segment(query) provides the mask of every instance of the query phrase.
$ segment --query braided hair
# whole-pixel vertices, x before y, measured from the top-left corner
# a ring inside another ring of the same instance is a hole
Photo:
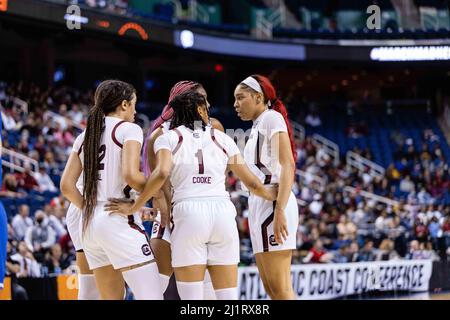
[[[84,202],[83,219],[83,232],[86,229],[92,217],[97,201],[98,175],[99,165],[99,151],[101,139],[105,126],[105,116],[114,111],[124,100],[130,102],[133,98],[133,94],[137,94],[135,88],[130,84],[117,80],[107,80],[100,83],[95,92],[94,99],[94,105],[89,112],[87,122],[83,146],[84,159],[83,176],[83,198]]]
[[[203,131],[206,125],[203,121],[196,107],[202,106],[206,106],[207,104],[204,96],[197,92],[188,91],[177,96],[173,98],[169,105],[174,111],[170,125],[170,129],[172,129],[183,125],[192,130],[196,129],[196,123],[201,122]]]
[[[148,132],[144,142],[142,160],[142,168],[144,173],[146,177],[150,176],[151,171],[150,168],[148,154],[148,143],[153,132],[158,128],[166,121],[171,120],[173,114],[173,110],[170,106],[170,102],[178,95],[190,91],[196,91],[203,87],[200,83],[187,80],[177,82],[172,88],[171,88],[167,105],[163,109],[160,115],[155,120],[153,124]]]

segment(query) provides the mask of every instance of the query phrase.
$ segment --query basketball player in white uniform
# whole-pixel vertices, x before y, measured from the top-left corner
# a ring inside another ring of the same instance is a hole
[[[273,299],[294,299],[295,295],[291,285],[290,270],[292,250],[296,248],[296,233],[299,221],[297,200],[291,190],[293,185],[295,170],[295,158],[292,152],[293,148],[292,137],[288,129],[287,111],[281,101],[276,97],[275,90],[267,77],[256,75],[247,78],[237,86],[234,93],[236,101],[234,105],[239,117],[244,121],[249,120],[253,121],[251,133],[244,150],[244,157],[247,164],[260,181],[266,185],[279,184],[279,192],[276,201],[268,201],[253,193],[249,198],[249,225],[252,245],[260,275],[267,293]]]
[[[139,191],[145,186],[145,178],[139,170],[139,159],[143,136],[142,129],[133,123],[135,111],[136,96],[134,88],[129,84],[116,80],[108,80],[101,83],[95,92],[95,104],[89,115],[86,130],[75,140],[74,149],[82,152],[72,152],[67,163],[61,182],[61,191],[77,208],[83,208],[81,229],[82,235],[82,245],[89,267],[93,270],[99,291],[102,299],[123,299],[123,284],[117,275],[117,270],[121,272],[125,281],[131,289],[136,299],[162,299],[162,295],[157,267],[147,237],[137,214],[132,214],[126,218],[117,215],[111,216],[103,209],[109,197],[127,197],[132,188]],[[76,187],[76,182],[83,172],[83,197]]]
[[[174,272],[171,263],[170,230],[170,226],[163,227],[161,223],[161,214],[155,221],[152,216],[153,223],[151,237],[151,246],[155,256],[160,274],[163,293],[168,286],[170,278]],[[144,144],[144,157],[143,161],[144,167],[144,172],[149,175],[156,165],[156,156],[153,149],[154,143],[158,137],[170,130],[170,122],[173,112],[169,105],[166,105],[161,114],[155,121]],[[210,106],[207,99],[207,94],[203,86],[199,83],[192,81],[180,81],[173,86],[170,92],[169,99],[169,103],[173,98],[182,93],[190,91],[194,91],[199,93],[204,96],[209,110]],[[153,208],[158,207],[166,211],[171,207],[172,199],[171,183],[167,180],[162,190],[166,190],[165,197],[161,199],[153,198]],[[214,300],[216,299],[210,276],[206,270],[204,282],[204,300]],[[210,118],[209,122],[212,127],[223,132],[225,132],[222,124],[216,119]]]
[[[225,174],[227,166],[256,194],[269,200],[276,199],[276,190],[264,187],[251,172],[245,164],[234,141],[225,134],[208,126],[208,114],[206,101],[200,93],[188,92],[175,97],[170,104],[174,110],[170,131],[157,139],[154,148],[157,158],[157,165],[141,194],[133,206],[114,201],[107,207],[113,212],[129,213],[143,205],[160,186],[151,182],[153,175],[170,172],[170,180],[173,190],[172,224],[170,239],[172,246],[172,262],[175,272],[178,291],[181,299],[203,300],[203,281],[206,267],[210,273],[217,299],[222,300],[237,300],[237,264],[239,260],[239,238],[235,219],[236,211],[225,188]]]
[[[98,300],[100,297],[95,281],[93,273],[89,268],[83,249],[81,238],[81,228],[80,230],[82,211],[71,203],[66,214],[66,222],[68,231],[76,252],[76,261],[78,269],[78,300]],[[81,195],[83,191],[82,177],[80,177],[77,182],[76,186]],[[77,152],[80,150],[75,150],[73,151]]]

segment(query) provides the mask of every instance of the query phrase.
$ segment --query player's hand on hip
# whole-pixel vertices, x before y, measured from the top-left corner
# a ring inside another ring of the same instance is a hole
[[[271,201],[273,201],[277,200],[278,194],[278,184],[274,185],[273,185],[266,187],[266,189],[271,199],[269,200]]]
[[[160,222],[162,227],[165,227],[169,222],[169,209],[165,198],[164,197],[158,198],[154,197],[152,202],[153,204],[153,208],[158,209],[160,214]]]
[[[287,222],[285,214],[283,209],[275,207],[274,218],[273,226],[275,242],[279,243],[277,244],[282,244],[287,240],[288,234]]]
[[[123,200],[125,199],[112,198],[108,198],[109,202],[105,205],[104,209],[111,214],[119,214],[125,216],[133,215],[134,212],[132,210],[133,205],[135,200],[127,199],[128,201]]]

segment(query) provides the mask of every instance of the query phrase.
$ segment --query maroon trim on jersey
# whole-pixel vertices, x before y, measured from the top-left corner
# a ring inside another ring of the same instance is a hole
[[[83,142],[80,146],[80,147],[78,151],[78,155],[79,157],[82,151],[82,146],[83,148],[84,140]]]
[[[128,218],[128,223],[131,228],[136,230],[145,236],[148,243],[149,245],[150,243],[150,241],[146,232],[139,227],[135,222],[134,220],[134,216],[133,215],[129,215]]]
[[[180,131],[179,130],[175,128],[176,129],[172,129],[177,133],[178,137],[178,142],[174,150],[173,151],[173,155],[175,155],[175,154],[179,149],[180,148],[183,141],[183,137]]]
[[[171,205],[171,211],[170,218],[169,229],[171,232],[172,233],[174,229],[175,225],[174,226],[173,215],[173,210],[174,202],[172,202]]]
[[[274,212],[276,204],[276,201],[273,201],[273,210],[272,212],[266,220],[262,223],[261,227],[261,231],[263,243],[263,250],[264,252],[268,252],[269,250],[269,242],[267,230],[269,224],[273,221],[274,217]]]
[[[265,177],[264,184],[270,184],[272,176],[271,172],[268,169],[261,161],[261,156],[262,142],[264,138],[264,137],[259,131],[258,133],[257,143],[256,150],[256,159],[257,161],[256,166],[261,172],[265,174]]]
[[[224,147],[222,147],[222,146],[217,140],[214,133],[214,128],[211,128],[210,132],[212,141],[216,144],[219,148],[220,149],[228,156],[228,154]]]
[[[128,184],[123,190],[123,192],[125,196],[125,198],[129,198],[127,199],[131,198],[131,193],[130,193],[132,189]]]
[[[127,122],[123,120],[123,121],[118,122],[114,127],[111,134],[112,139],[115,144],[121,148],[123,148],[123,146],[117,139],[115,135],[115,133],[117,129],[121,124]]]
[[[164,230],[165,232],[165,227],[162,227],[161,224],[159,224],[158,231],[156,238],[158,239],[162,239],[163,238]]]

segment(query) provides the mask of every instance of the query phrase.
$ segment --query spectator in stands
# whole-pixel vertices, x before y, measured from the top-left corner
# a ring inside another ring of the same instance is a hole
[[[57,132],[61,131],[61,132],[66,129],[68,125],[68,121],[67,106],[66,104],[61,104],[59,108],[59,112],[57,117],[56,115],[52,120],[56,122],[56,126],[55,127]]]
[[[375,260],[378,261],[382,261],[395,260],[400,258],[398,254],[395,250],[394,247],[394,243],[392,240],[388,239],[384,239],[381,243],[377,252]]]
[[[348,261],[348,252],[349,254],[348,246],[346,245],[344,245],[340,247],[338,251],[333,257],[332,262],[337,263],[347,263]]]
[[[29,138],[31,135],[31,137],[35,137],[40,134],[40,129],[38,125],[38,121],[36,120],[37,116],[32,112],[29,112],[31,113],[27,116],[25,124],[21,127],[20,132],[23,138],[24,137]]]
[[[433,216],[430,221],[428,225],[428,230],[432,244],[432,246],[434,250],[438,250],[438,238],[442,237],[442,232],[441,227],[439,223],[438,218],[437,216]]]
[[[21,204],[19,208],[19,212],[12,220],[12,228],[14,232],[15,236],[17,240],[22,241],[24,238],[26,234],[27,229],[32,226],[33,226],[33,222],[31,218],[29,216],[29,206],[25,204]]]
[[[420,204],[428,204],[432,203],[433,199],[426,189],[425,187],[422,187],[417,195],[418,200]]]
[[[310,212],[314,215],[317,216],[321,213],[323,206],[323,200],[322,202],[320,193],[316,193],[313,197],[314,200],[310,203],[309,208]]]
[[[5,174],[3,181],[2,188],[2,192],[1,190],[0,196],[4,196],[12,198],[20,198],[25,196],[25,194],[19,190],[18,183],[18,182],[15,175],[13,174]]]
[[[350,262],[354,262],[358,261],[359,251],[359,247],[358,242],[354,241],[352,241],[347,251],[347,261]]]
[[[329,253],[326,252],[323,246],[323,242],[319,239],[315,241],[313,246],[310,250],[307,255],[303,260],[303,263],[327,263],[331,262],[333,258],[333,254]]]
[[[21,240],[16,236],[16,235],[14,230],[11,224],[8,224],[8,241],[12,241],[11,242],[14,247],[17,246],[17,242]]]
[[[19,271],[16,274],[18,278],[27,277],[40,277],[41,273],[40,267],[39,263],[38,263],[30,250],[29,251],[26,244],[24,241],[20,241],[18,247],[18,253],[12,255],[11,260],[18,262],[20,267]]]
[[[20,141],[18,145],[17,146],[17,151],[22,154],[27,155],[30,150],[29,147],[28,136],[22,136]]]
[[[415,238],[421,243],[426,242],[428,238],[428,229],[425,224],[425,223],[420,220],[421,219],[416,219],[415,224],[414,222],[413,230]]]
[[[331,158],[327,152],[326,152],[324,147],[320,147],[317,149],[316,156],[316,161],[318,165],[322,168],[330,164],[331,160]]]
[[[71,110],[68,113],[69,116],[75,125],[81,125],[81,124],[83,120],[84,116],[82,112],[79,108],[78,104],[72,104]]]
[[[47,173],[45,167],[41,166],[38,172],[34,173],[34,177],[39,187],[39,191],[42,192],[50,191],[51,192],[57,192],[58,190],[53,182]]]
[[[366,239],[364,246],[359,253],[357,261],[360,262],[376,261],[375,260],[376,257],[375,252],[373,246],[374,244],[372,240],[370,239]]]
[[[412,240],[409,245],[409,251],[405,258],[410,260],[423,259],[424,259],[424,256],[422,250],[420,250],[420,245],[418,241],[416,240]]]
[[[47,149],[48,148],[47,144],[43,135],[39,135],[37,139],[37,141],[34,146],[34,150],[38,152],[39,156],[39,162],[43,160]]]
[[[44,161],[42,165],[46,170],[47,173],[49,173],[49,175],[55,175],[60,174],[60,167],[56,161],[55,160],[54,155],[51,151],[47,151],[49,152],[46,152],[44,157]]]
[[[394,141],[397,146],[397,148],[401,148],[404,144],[405,140],[405,136],[398,130],[393,130],[393,131],[390,137],[392,141]]]
[[[445,220],[444,219],[442,229],[444,237],[445,237],[445,243],[447,248],[450,248],[450,215],[446,215]]]
[[[64,146],[67,148],[72,148],[74,140],[75,140],[75,134],[76,134],[73,127],[71,125],[67,125],[69,126],[63,131],[63,136],[62,134]]]
[[[17,178],[19,188],[21,188],[27,191],[28,192],[33,190],[38,191],[39,191],[39,186],[35,178],[33,177],[31,169],[31,165],[27,162],[24,166],[24,172],[16,174],[16,180]]]
[[[35,214],[35,225],[28,228],[25,237],[25,242],[28,248],[34,255],[39,262],[43,261],[45,255],[52,245],[56,244],[56,234],[54,230],[49,226],[48,219],[45,214],[42,210],[38,210]]]
[[[415,190],[415,186],[411,179],[409,175],[408,175],[400,181],[400,183],[399,187],[400,191],[405,193],[409,193]]]
[[[47,253],[46,258],[42,266],[48,269],[46,269],[49,275],[58,275],[63,273],[65,269],[69,267],[71,263],[67,255],[63,254],[60,244],[54,244],[51,248],[49,252]]]
[[[313,111],[307,115],[305,119],[305,123],[310,126],[313,127],[320,127],[322,124],[320,117],[316,111]]]
[[[11,296],[12,300],[28,300],[28,295],[26,291],[23,287],[19,285],[17,279],[19,274],[22,275],[21,270],[21,265],[19,261],[11,259],[15,253],[13,250],[13,245],[8,240],[7,247],[6,272],[6,276],[10,277],[11,281]]]
[[[386,175],[388,179],[389,180],[393,181],[397,181],[401,178],[401,174],[400,173],[397,169],[393,163],[391,164],[390,164],[386,171]]]
[[[338,235],[342,237],[343,240],[354,240],[356,239],[356,235],[357,229],[355,224],[349,220],[346,214],[342,214],[340,217],[338,225],[337,224]]]
[[[424,259],[429,259],[433,261],[439,261],[440,259],[439,255],[433,250],[433,247],[431,242],[427,241],[428,242],[420,243],[420,248],[422,251]]]
[[[386,210],[383,210],[380,215],[379,215],[375,221],[375,228],[378,232],[383,234],[389,226],[390,222],[391,219],[388,216],[388,214]]]
[[[50,225],[55,232],[58,239],[62,237],[67,233],[65,221],[64,219],[66,211],[67,211],[66,208],[58,208],[54,207],[49,204],[47,204],[44,208],[44,210],[48,218],[49,225]]]

